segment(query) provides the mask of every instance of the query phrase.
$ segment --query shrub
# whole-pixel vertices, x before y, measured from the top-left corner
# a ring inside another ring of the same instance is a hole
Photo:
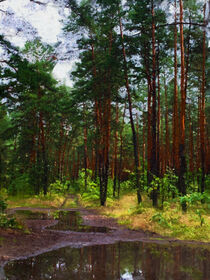
[[[164,201],[168,199],[169,198],[174,198],[178,193],[176,186],[178,177],[173,173],[173,171],[169,169],[167,171],[161,179],[161,177],[153,176],[154,178],[149,186],[146,186],[145,189],[149,195],[150,197],[154,190],[159,190],[159,195],[161,199],[161,203],[163,208]]]
[[[207,200],[209,199],[207,194],[205,191],[203,194],[198,192],[193,192],[195,193],[185,195],[185,196],[180,197],[180,203],[181,205],[185,204],[190,205],[195,205],[199,202],[202,202],[203,200]]]
[[[18,223],[17,223],[15,218],[10,218],[4,213],[7,207],[7,202],[6,204],[5,200],[0,197],[0,227],[6,228],[10,227],[8,228],[14,228],[18,227]]]
[[[68,191],[70,183],[71,182],[67,181],[64,183],[63,184],[60,180],[56,180],[54,183],[50,184],[49,191],[52,195],[52,193],[59,194],[64,194]]]
[[[15,218],[8,218],[6,214],[2,213],[0,213],[0,227],[7,228],[17,228],[19,226]]]
[[[4,213],[4,211],[5,211],[7,207],[7,202],[6,204],[5,200],[3,200],[0,196],[0,213]]]
[[[29,175],[26,173],[25,173],[18,176],[13,180],[8,189],[8,193],[11,195],[20,195],[24,194],[28,195],[32,195],[34,192],[33,188],[31,187]]]

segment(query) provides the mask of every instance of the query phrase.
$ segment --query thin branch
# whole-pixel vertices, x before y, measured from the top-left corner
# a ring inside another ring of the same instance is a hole
[[[12,15],[14,14],[7,11],[0,9],[0,12],[4,13],[8,15]]]
[[[199,23],[186,22],[180,23],[182,22],[172,22],[174,23],[170,23],[159,25],[157,25],[156,28],[168,26],[177,25],[183,24],[184,25],[193,25],[202,27],[206,27],[207,25],[207,23],[203,24]],[[133,37],[134,37],[141,34],[143,32],[138,32],[132,35],[130,36]],[[140,29],[143,30],[143,28]]]
[[[11,66],[9,62],[5,60],[0,60],[0,63],[4,63],[8,65],[10,67],[17,73],[18,72],[16,68],[13,66]]]
[[[207,25],[205,24],[198,23],[186,22],[181,22],[183,23],[179,22],[174,23],[176,22],[172,23],[169,23],[155,26],[157,27],[156,28],[168,26],[181,24],[186,25],[192,25],[204,27]]]
[[[39,1],[34,0],[30,0],[30,2],[32,2],[36,4],[43,5],[47,5],[47,3],[43,3]]]

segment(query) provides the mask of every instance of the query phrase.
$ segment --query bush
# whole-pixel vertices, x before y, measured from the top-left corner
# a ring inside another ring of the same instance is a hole
[[[7,207],[7,202],[6,204],[5,200],[3,200],[0,196],[0,213],[4,213],[4,211],[5,211]]]
[[[18,227],[18,223],[16,222],[15,218],[8,218],[8,216],[4,213],[7,207],[7,202],[6,204],[5,200],[0,197],[0,227],[6,228],[10,227],[8,228],[14,228]]]
[[[195,193],[185,195],[185,196],[180,197],[180,203],[181,205],[185,204],[190,205],[195,205],[199,203],[197,202],[202,202],[203,200],[207,200],[207,202],[209,198],[208,197],[207,193],[205,191],[203,194],[198,192],[193,192]]]
[[[25,173],[18,176],[13,180],[8,189],[8,194],[11,195],[32,195],[34,192],[33,188],[31,187],[29,175],[26,173]]]
[[[0,213],[0,227],[7,228],[17,228],[18,226],[18,224],[15,218],[8,218],[6,214]]]
[[[60,180],[56,180],[56,182],[55,182],[51,184],[50,183],[49,191],[52,195],[53,193],[58,194],[63,194],[67,193],[68,189],[69,189],[70,183],[71,182],[67,181],[64,183],[63,184]]]
[[[168,169],[167,171],[161,179],[161,177],[153,176],[154,178],[151,183],[150,186],[146,186],[145,189],[149,195],[150,197],[154,190],[159,190],[159,195],[161,199],[162,208],[163,206],[165,201],[170,198],[173,198],[178,195],[178,192],[176,186],[178,178],[177,177],[173,172],[172,170]]]

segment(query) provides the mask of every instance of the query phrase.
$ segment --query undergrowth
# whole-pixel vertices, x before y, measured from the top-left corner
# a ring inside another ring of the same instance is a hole
[[[49,194],[44,196],[43,194],[39,194],[41,195],[28,196],[24,196],[18,197],[20,196],[12,196],[8,197],[8,207],[12,208],[19,207],[28,207],[39,208],[37,207],[44,208],[57,208],[61,206],[64,201],[65,197],[64,195],[56,194]]]
[[[139,205],[137,205],[137,201],[136,194],[127,194],[121,197],[120,200],[109,200],[106,207],[99,207],[97,203],[94,201],[82,199],[82,195],[80,198],[82,206],[99,208],[100,213],[110,217],[116,218],[120,224],[123,224],[132,229],[141,229],[148,231],[155,232],[163,236],[175,238],[182,240],[192,240],[210,242],[210,217],[208,207],[208,205],[197,201],[196,204],[190,205],[189,203],[187,213],[183,213],[181,207],[179,199],[175,199],[168,202],[164,201],[162,209],[154,208],[151,202],[146,195],[143,195],[143,202]]]

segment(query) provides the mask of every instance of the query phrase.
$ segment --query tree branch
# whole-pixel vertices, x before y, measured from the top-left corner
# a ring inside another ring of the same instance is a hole
[[[186,25],[192,25],[204,27],[207,25],[205,24],[198,23],[186,22],[181,22],[183,23],[179,22],[175,22],[177,23],[174,22],[172,23],[163,24],[161,25],[157,25],[156,28],[168,26],[181,24]]]
[[[30,2],[32,2],[36,4],[43,5],[47,5],[47,3],[43,3],[39,1],[34,0],[30,0]]]

